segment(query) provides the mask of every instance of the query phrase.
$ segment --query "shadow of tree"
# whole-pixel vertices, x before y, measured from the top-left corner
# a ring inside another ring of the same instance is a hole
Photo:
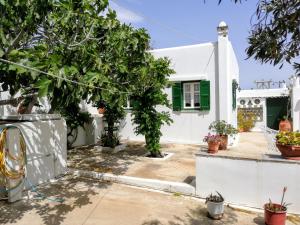
[[[128,144],[125,150],[117,153],[102,152],[94,148],[94,145],[91,146],[79,147],[69,150],[68,155],[68,166],[72,168],[91,171],[108,173],[112,173],[116,175],[120,175],[125,174],[131,164],[133,164],[138,161],[140,161],[140,157],[146,154],[147,151],[142,143],[137,143],[133,142]]]
[[[0,224],[16,223],[25,216],[26,213],[31,213],[32,210],[39,215],[45,225],[58,225],[63,224],[67,214],[68,214],[78,208],[81,208],[92,203],[91,199],[105,190],[111,183],[103,182],[96,182],[93,180],[86,178],[76,178],[68,176],[63,178],[55,183],[48,184],[44,184],[38,187],[38,192],[45,194],[47,198],[45,199],[36,199],[22,200],[15,203],[0,202]],[[58,199],[64,199],[63,203],[56,201]]]
[[[232,210],[226,207],[225,206],[225,210],[224,217],[220,220],[216,220],[210,219],[207,215],[207,211],[205,207],[200,206],[196,208],[190,208],[188,213],[187,213],[183,216],[174,216],[174,219],[165,223],[161,221],[156,219],[154,220],[145,221],[142,225],[161,225],[165,224],[172,225],[229,225],[240,224],[238,220],[238,217],[236,213]]]

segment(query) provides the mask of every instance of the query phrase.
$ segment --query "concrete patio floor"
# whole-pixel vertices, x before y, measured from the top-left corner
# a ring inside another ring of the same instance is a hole
[[[0,224],[37,225],[90,225],[94,224],[101,225],[174,225],[216,225],[220,224],[229,225],[237,225],[264,224],[262,214],[238,210],[226,207],[224,219],[220,221],[214,221],[206,217],[205,204],[198,199],[135,188],[119,184],[105,183],[89,179],[67,176],[54,183],[40,186],[38,190],[53,199],[35,200],[36,199],[24,200],[11,204],[0,201]],[[287,225],[299,224],[300,220],[296,217],[291,217]],[[54,198],[64,198],[64,203],[54,202]]]
[[[143,143],[139,142],[128,142],[128,145],[124,151],[115,154],[109,153],[102,153],[98,150],[93,148],[93,146],[75,148],[68,153],[68,167],[78,169],[106,173],[111,173],[117,175],[123,175],[144,178],[164,180],[168,181],[185,182],[189,183],[195,175],[195,155],[199,150],[207,151],[207,146],[180,144],[162,144],[162,152],[174,153],[170,158],[163,160],[144,157],[146,150]],[[240,143],[235,147],[231,147],[227,150],[218,152],[217,155],[224,155],[236,157],[251,158],[259,159],[263,154],[267,152],[267,143],[263,133],[254,132],[240,133]]]

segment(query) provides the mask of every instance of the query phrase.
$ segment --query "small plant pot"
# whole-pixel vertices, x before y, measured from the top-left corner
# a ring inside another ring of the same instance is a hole
[[[279,131],[285,131],[287,132],[292,131],[292,126],[290,121],[288,120],[281,120],[279,124]]]
[[[214,154],[217,153],[219,148],[220,142],[216,141],[212,141],[208,142],[208,153]]]
[[[104,108],[99,108],[97,109],[99,114],[104,114],[105,112],[105,108],[103,107]]]
[[[268,225],[285,225],[286,219],[286,211],[276,211],[276,212],[271,210],[267,208],[268,203],[264,205],[264,210],[265,224]],[[279,204],[275,204],[273,203],[274,206],[280,208],[280,206]]]
[[[219,150],[227,150],[228,142],[228,135],[219,135],[220,139],[221,139],[219,147]]]
[[[221,219],[223,217],[224,211],[224,201],[222,202],[217,202],[207,201],[207,209],[209,217],[213,219]]]

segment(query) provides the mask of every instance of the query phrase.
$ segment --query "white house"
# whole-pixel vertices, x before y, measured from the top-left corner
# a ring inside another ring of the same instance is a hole
[[[255,126],[251,131],[262,131],[262,127],[268,127],[272,129],[278,130],[279,120],[283,118],[283,116],[287,115],[287,111],[290,111],[290,103],[289,105],[290,97],[289,89],[285,86],[281,88],[271,89],[260,89],[242,90],[237,92],[237,103],[238,111],[241,111],[243,113],[251,112],[255,114],[256,118]]]
[[[172,105],[173,109],[161,108],[161,110],[169,111],[174,122],[169,126],[167,125],[162,127],[162,142],[191,143],[202,143],[203,138],[208,132],[208,127],[210,123],[216,120],[224,120],[236,126],[236,118],[237,114],[236,107],[236,90],[235,85],[239,80],[239,69],[237,60],[231,43],[228,39],[228,26],[222,21],[217,28],[218,34],[218,40],[215,42],[211,42],[195,45],[158,49],[151,51],[155,57],[167,57],[171,60],[172,66],[176,73],[171,75],[170,79],[174,84],[172,87],[165,90]],[[131,122],[131,115],[129,111],[124,122],[120,133],[122,138],[132,140],[144,140],[142,136],[136,136],[134,133],[134,128]]]

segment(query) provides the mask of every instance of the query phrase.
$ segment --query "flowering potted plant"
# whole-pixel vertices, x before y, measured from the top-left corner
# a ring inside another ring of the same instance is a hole
[[[276,136],[276,145],[279,150],[284,158],[291,159],[300,160],[300,132],[279,132]]]
[[[219,150],[225,150],[227,149],[228,141],[228,136],[233,136],[233,135],[238,133],[238,131],[237,129],[233,127],[233,125],[227,123],[226,121],[222,120],[219,120],[212,122],[209,127],[209,131],[210,130],[217,134],[221,139],[220,145],[219,146]]]
[[[213,154],[218,152],[219,147],[221,140],[221,138],[217,135],[211,135],[209,132],[208,135],[204,137],[203,141],[208,143],[208,153],[212,153]]]
[[[290,205],[284,202],[284,198],[287,187],[284,187],[282,196],[280,204],[272,203],[270,199],[268,204],[267,202],[264,206],[264,210],[265,224],[270,225],[285,225],[287,208],[287,205]]]
[[[223,217],[224,211],[224,199],[222,195],[218,192],[217,191],[217,195],[210,194],[207,198],[206,196],[206,201],[208,214],[211,218],[216,219],[220,219]]]

